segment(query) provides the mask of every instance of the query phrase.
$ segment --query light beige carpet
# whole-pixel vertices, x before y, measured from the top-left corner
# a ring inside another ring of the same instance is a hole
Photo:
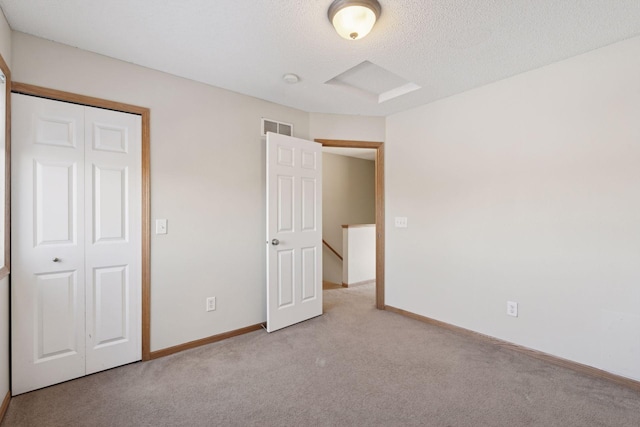
[[[259,331],[149,362],[133,364],[16,397],[12,401],[2,426],[392,426],[401,425],[448,426],[640,426],[640,393],[603,380],[594,379],[492,344],[374,308],[374,288],[369,286],[324,291],[326,313],[322,316],[271,334]]]
[[[341,284],[338,284],[333,282],[327,281],[323,281],[323,290],[339,289],[343,287]]]

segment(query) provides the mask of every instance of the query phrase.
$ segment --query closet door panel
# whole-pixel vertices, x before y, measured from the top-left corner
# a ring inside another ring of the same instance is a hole
[[[11,294],[12,316],[12,393],[18,394],[85,375],[85,320],[84,201],[84,107],[25,95],[12,94],[12,239]]]
[[[87,196],[85,200],[85,210],[87,229],[85,237],[86,262],[87,354],[87,374],[136,361],[141,359],[141,330],[140,326],[141,276],[140,264],[141,254],[141,116],[87,107],[85,113],[85,163]]]

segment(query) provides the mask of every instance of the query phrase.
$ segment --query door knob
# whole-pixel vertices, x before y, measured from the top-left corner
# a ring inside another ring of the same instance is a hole
[[[56,257],[51,261],[58,263],[58,262],[62,262],[60,261],[62,260]]]
[[[274,238],[271,242],[273,246],[274,245],[275,246],[279,245],[280,241],[279,243],[279,240]]]

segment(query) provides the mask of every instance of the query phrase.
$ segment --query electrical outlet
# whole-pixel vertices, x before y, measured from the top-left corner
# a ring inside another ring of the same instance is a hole
[[[395,217],[394,221],[395,223],[395,227],[398,228],[407,228],[408,226],[408,221],[407,217]]]
[[[207,312],[216,310],[216,297],[208,297],[206,300],[206,310]]]
[[[515,317],[518,317],[518,303],[516,302],[511,301],[507,301],[507,315]]]

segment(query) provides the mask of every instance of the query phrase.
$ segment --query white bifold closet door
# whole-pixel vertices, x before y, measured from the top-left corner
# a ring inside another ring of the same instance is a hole
[[[12,246],[11,293],[12,315],[12,391],[15,395],[141,359],[141,120],[140,116],[24,95],[12,94]]]

